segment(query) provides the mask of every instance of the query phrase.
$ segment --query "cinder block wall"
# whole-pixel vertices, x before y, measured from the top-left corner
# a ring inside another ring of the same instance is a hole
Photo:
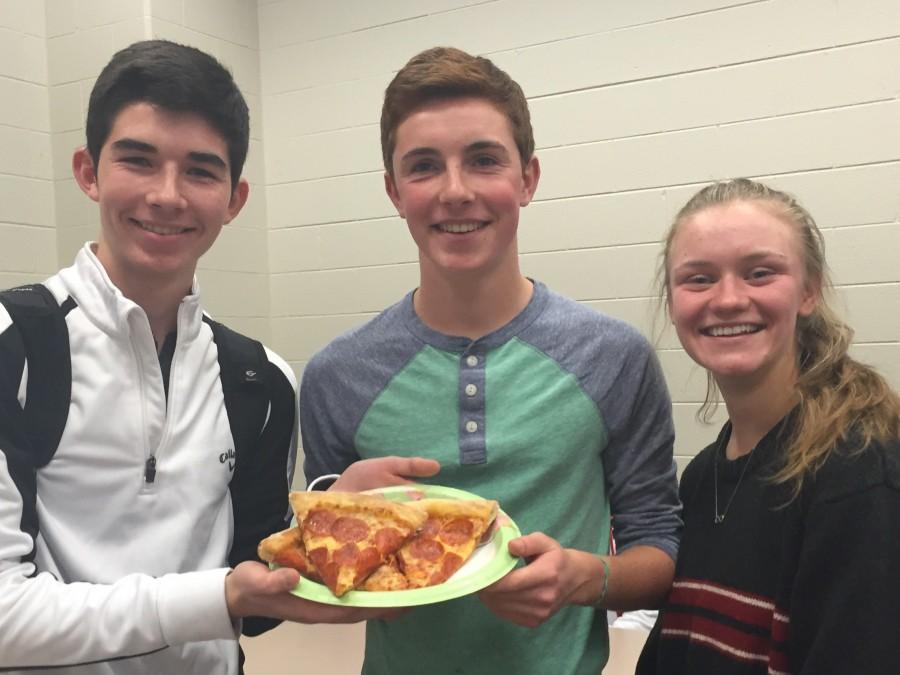
[[[46,31],[43,0],[28,3],[6,3],[0,15],[0,288],[38,281],[55,270],[57,257],[53,194],[53,178],[51,128],[46,50]]]
[[[114,50],[143,37],[168,37],[209,50],[231,67],[251,106],[253,139],[246,174],[252,186],[248,207],[201,262],[200,281],[212,313],[273,345],[300,373],[309,356],[335,335],[369,318],[416,284],[416,250],[383,192],[377,122],[384,88],[398,67],[420,49],[446,43],[489,56],[521,82],[530,100],[543,177],[535,202],[523,212],[520,239],[525,272],[595,308],[623,317],[651,335],[652,278],[662,234],[676,209],[708,180],[739,175],[758,177],[796,193],[824,227],[839,298],[857,334],[854,352],[880,368],[900,388],[900,189],[900,5],[893,0],[823,3],[812,0],[691,0],[638,3],[524,0],[426,0],[408,1],[215,0],[13,0],[3,3],[0,23],[0,285],[41,279],[67,263],[83,241],[96,235],[96,208],[80,193],[69,175],[70,152],[83,140],[83,114],[94,77]],[[683,463],[714,434],[693,420],[705,381],[670,334],[662,334],[659,349],[675,402],[678,458]]]
[[[420,49],[444,43],[489,56],[521,83],[529,100],[543,176],[534,203],[523,212],[519,239],[526,273],[591,306],[633,322],[650,336],[653,292],[650,286],[663,234],[674,213],[698,187],[713,179],[743,175],[760,178],[797,194],[827,231],[828,255],[847,315],[857,330],[856,354],[879,367],[900,387],[900,222],[900,101],[900,4],[892,0],[822,3],[814,0],[637,2],[425,0],[383,3],[349,0],[324,6],[312,1],[275,0],[258,5],[265,132],[273,343],[300,371],[312,353],[340,331],[364,321],[416,284],[416,251],[383,191],[377,120],[384,88],[399,66]],[[716,433],[692,417],[705,392],[705,379],[668,332],[661,337],[659,352],[675,402],[678,459],[682,465]]]
[[[251,148],[244,174],[250,182],[253,196],[244,212],[224,230],[216,245],[201,262],[199,275],[207,307],[215,316],[252,335],[269,341],[269,298],[258,47],[256,7],[253,1],[173,0],[9,0],[0,4],[0,286],[41,280],[60,267],[68,265],[85,240],[95,239],[99,225],[97,207],[81,193],[70,173],[72,151],[84,143],[84,119],[91,88],[100,70],[115,51],[139,39],[162,37],[194,45],[211,52],[231,68],[250,105],[253,122]]]

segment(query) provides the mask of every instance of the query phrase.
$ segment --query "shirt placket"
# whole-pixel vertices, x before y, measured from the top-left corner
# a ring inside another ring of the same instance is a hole
[[[459,358],[459,416],[460,464],[481,464],[487,462],[486,437],[485,392],[486,352],[474,342]]]

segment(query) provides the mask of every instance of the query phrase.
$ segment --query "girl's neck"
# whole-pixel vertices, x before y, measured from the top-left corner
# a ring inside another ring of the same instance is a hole
[[[719,383],[732,427],[731,435],[726,450],[726,456],[730,459],[735,459],[752,451],[763,437],[799,402],[799,396],[796,386],[796,376],[765,386],[736,387],[723,383]]]

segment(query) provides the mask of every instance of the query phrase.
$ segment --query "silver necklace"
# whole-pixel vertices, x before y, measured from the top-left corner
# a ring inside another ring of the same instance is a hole
[[[723,511],[719,513],[718,484],[718,467],[720,450],[723,455],[725,451],[724,447],[717,447],[714,456],[714,524],[719,524],[724,522],[727,513],[736,495],[746,473],[756,447],[755,445],[749,454],[735,486],[732,491]]]

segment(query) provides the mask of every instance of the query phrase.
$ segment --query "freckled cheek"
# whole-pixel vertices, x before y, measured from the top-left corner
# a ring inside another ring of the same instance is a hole
[[[400,205],[406,215],[407,219],[411,219],[422,218],[433,206],[437,201],[436,196],[432,197],[426,194],[422,194],[416,191],[409,191],[403,195],[400,201]]]
[[[701,308],[699,303],[691,302],[690,299],[677,293],[672,296],[672,300],[669,308],[671,318],[676,328],[680,333],[685,330],[695,330],[699,328],[698,324],[701,316]]]

